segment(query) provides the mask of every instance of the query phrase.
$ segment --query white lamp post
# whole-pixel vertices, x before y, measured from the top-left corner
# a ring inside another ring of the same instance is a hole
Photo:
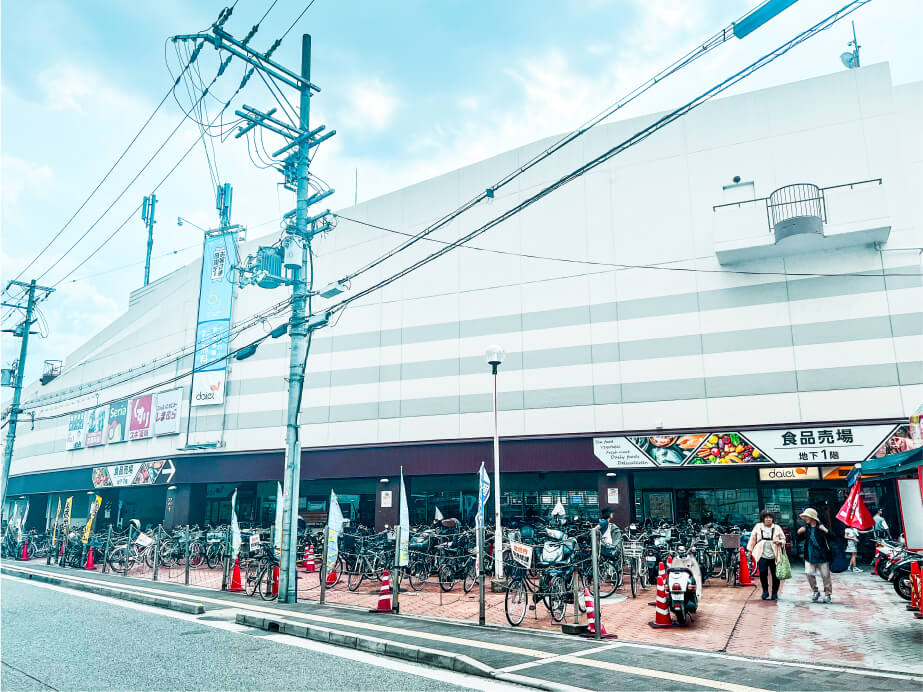
[[[501,495],[500,481],[498,411],[497,388],[497,381],[498,367],[503,361],[506,352],[499,346],[494,345],[487,347],[486,354],[487,363],[492,367],[493,383],[493,405],[494,427],[493,445],[494,469],[495,525],[494,559],[495,571],[495,577],[498,581],[503,579],[501,511],[500,499]]]

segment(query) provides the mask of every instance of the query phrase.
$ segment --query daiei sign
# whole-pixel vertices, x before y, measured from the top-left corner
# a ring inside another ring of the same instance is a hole
[[[761,481],[783,481],[787,480],[792,481],[819,480],[820,476],[818,467],[791,467],[763,468],[759,468],[759,477]]]

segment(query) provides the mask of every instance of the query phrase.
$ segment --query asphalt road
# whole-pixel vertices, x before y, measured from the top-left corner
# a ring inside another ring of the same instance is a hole
[[[2,580],[2,630],[0,634],[0,689],[11,692],[38,690],[297,690],[326,689],[361,690],[396,690],[511,689],[495,683],[354,652],[337,655],[324,644],[311,644],[289,637],[297,646],[279,641],[278,637],[258,630],[234,631],[232,624],[176,614],[161,614],[149,608],[27,582],[4,576]]]

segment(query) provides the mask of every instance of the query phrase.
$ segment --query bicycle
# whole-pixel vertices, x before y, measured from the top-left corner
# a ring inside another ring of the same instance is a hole
[[[266,601],[275,600],[278,596],[276,571],[279,564],[272,549],[262,543],[258,556],[247,561],[245,573],[245,589],[247,594],[251,596],[258,592],[261,599]]]

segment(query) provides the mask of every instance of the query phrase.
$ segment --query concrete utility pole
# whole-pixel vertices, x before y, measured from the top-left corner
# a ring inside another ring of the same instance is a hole
[[[239,58],[278,81],[299,91],[300,99],[297,127],[275,116],[276,109],[263,112],[246,105],[234,112],[249,123],[239,128],[236,138],[242,137],[255,127],[262,127],[290,141],[271,156],[275,158],[288,154],[280,165],[288,188],[294,182],[297,202],[296,209],[284,216],[289,222],[282,239],[282,249],[271,247],[261,248],[258,256],[249,258],[246,267],[240,267],[241,283],[256,283],[268,289],[285,283],[292,286],[292,314],[288,326],[290,341],[290,361],[286,426],[286,452],[283,476],[283,508],[278,601],[285,603],[295,602],[297,581],[295,563],[297,556],[299,487],[301,463],[300,414],[309,333],[327,325],[329,315],[310,316],[310,300],[314,294],[310,244],[313,237],[334,228],[328,210],[309,217],[309,207],[334,193],[332,189],[312,193],[309,174],[310,150],[337,133],[334,129],[321,135],[326,127],[320,126],[310,130],[310,97],[320,89],[310,81],[311,37],[305,33],[302,38],[302,59],[300,75],[269,59],[280,40],[263,55],[224,31],[220,24],[215,24],[211,34],[175,36],[173,40],[203,40]],[[281,255],[284,276],[271,275],[264,262],[277,252]],[[345,289],[338,285],[325,288],[324,296],[335,295]],[[237,359],[248,357],[256,350],[255,344],[251,350],[236,354]]]
[[[53,288],[37,285],[35,279],[28,283],[16,281],[10,281],[6,288],[15,285],[29,289],[27,303],[25,308],[26,314],[23,322],[13,330],[6,330],[21,338],[20,356],[16,370],[13,385],[13,397],[9,419],[6,442],[3,452],[3,464],[0,479],[0,507],[5,500],[14,445],[20,405],[22,387],[27,355],[29,338],[32,325],[35,321],[34,314],[36,303],[36,292],[40,291],[47,295],[54,291]],[[22,306],[3,304],[7,306],[22,309]]]
[[[149,285],[150,267],[151,257],[153,245],[153,233],[155,221],[155,208],[157,200],[156,195],[152,193],[152,195],[143,197],[142,210],[142,217],[148,232],[146,256],[144,275],[144,286]]]

